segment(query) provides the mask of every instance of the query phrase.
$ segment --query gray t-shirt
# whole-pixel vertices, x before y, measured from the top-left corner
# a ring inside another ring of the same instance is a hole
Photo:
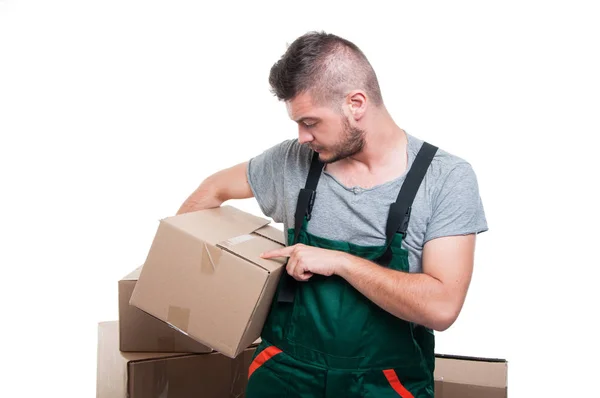
[[[413,201],[407,236],[402,246],[409,251],[410,272],[422,272],[421,262],[423,246],[427,241],[440,237],[484,232],[488,229],[475,173],[468,162],[439,148]],[[324,169],[319,181],[315,201],[307,232],[328,239],[350,242],[359,245],[384,245],[386,240],[385,231],[390,204],[396,200],[407,172],[395,179],[368,189],[357,187],[346,187]],[[304,187],[310,166],[312,153],[309,147],[300,144],[296,138],[275,145],[249,161],[248,180],[255,197],[263,213],[277,223],[282,223],[285,231],[294,227],[294,216],[299,190]],[[412,165],[423,141],[407,133],[408,143],[408,168]]]

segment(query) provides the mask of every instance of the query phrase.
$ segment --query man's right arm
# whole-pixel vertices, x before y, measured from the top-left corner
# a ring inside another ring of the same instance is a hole
[[[178,214],[218,207],[224,202],[231,199],[244,199],[254,197],[253,193],[247,179],[247,172],[248,162],[244,162],[220,171],[206,178],[199,186],[184,202],[179,209],[177,213]]]

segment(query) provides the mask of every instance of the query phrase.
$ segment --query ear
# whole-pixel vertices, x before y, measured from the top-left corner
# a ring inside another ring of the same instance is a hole
[[[360,120],[364,115],[366,111],[367,107],[367,98],[365,92],[360,90],[354,90],[348,94],[346,104],[351,117],[356,121]]]

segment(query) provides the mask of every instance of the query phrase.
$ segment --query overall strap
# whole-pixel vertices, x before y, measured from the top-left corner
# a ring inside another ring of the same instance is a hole
[[[295,215],[295,235],[293,244],[297,244],[299,235],[303,222],[305,216],[307,220],[310,220],[312,210],[316,194],[316,188],[322,172],[324,164],[320,162],[318,152],[313,152],[311,164],[305,185],[305,188],[301,189],[298,198]]]
[[[396,202],[391,204],[386,227],[386,233],[387,249],[383,256],[379,259],[378,263],[382,265],[388,265],[391,258],[391,243],[396,232],[401,233],[404,239],[406,237],[412,204],[429,166],[438,149],[438,148],[424,141],[414,161],[406,176],[398,195]]]
[[[302,228],[304,219],[310,220],[312,210],[316,194],[316,190],[324,165],[319,159],[319,154],[313,151],[311,164],[305,185],[305,188],[301,189],[298,198],[295,215],[294,240],[290,245],[298,243],[299,234]],[[293,302],[294,298],[297,281],[292,278],[289,274],[283,272],[282,277],[284,280],[278,298],[278,302]]]

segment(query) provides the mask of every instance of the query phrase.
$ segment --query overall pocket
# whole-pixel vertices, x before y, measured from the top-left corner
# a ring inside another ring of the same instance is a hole
[[[434,398],[433,386],[426,376],[417,376],[413,369],[402,367],[400,368],[391,368],[380,370],[373,370],[368,372],[365,376],[362,391],[362,398]]]
[[[400,397],[405,398],[414,398],[413,394],[405,388],[399,379],[397,374],[394,369],[387,369],[382,371],[387,380],[390,386]]]
[[[278,366],[277,362],[282,353],[280,349],[272,345],[264,347],[259,346],[256,354],[249,368],[248,375],[248,382],[245,396],[248,398],[284,398],[288,396],[290,382],[289,384],[290,372],[283,366]]]

